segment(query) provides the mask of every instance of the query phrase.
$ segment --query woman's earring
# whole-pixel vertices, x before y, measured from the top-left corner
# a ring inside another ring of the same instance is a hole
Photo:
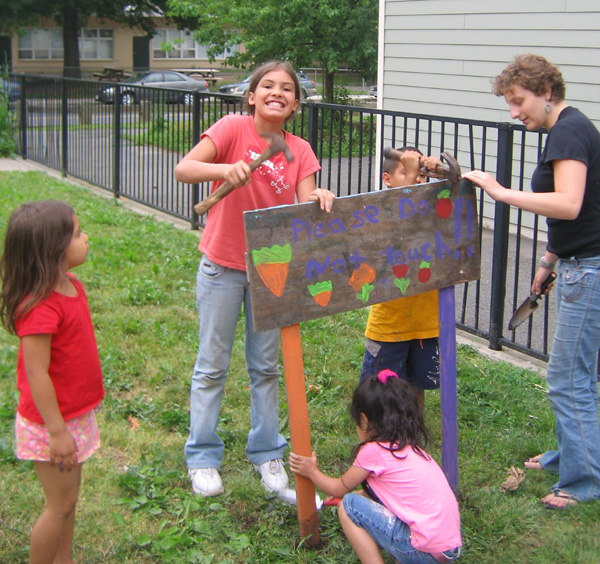
[[[546,113],[550,113],[552,108],[549,102],[545,105],[545,109]]]

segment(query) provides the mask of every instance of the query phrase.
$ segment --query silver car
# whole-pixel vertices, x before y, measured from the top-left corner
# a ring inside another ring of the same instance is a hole
[[[209,90],[208,82],[191,78],[185,74],[174,71],[163,70],[137,73],[126,79],[121,83],[120,94],[121,103],[125,105],[135,104],[142,100],[147,100],[157,97],[157,93],[154,88],[159,88],[169,89],[164,92],[164,102],[190,104],[193,100],[193,92],[205,92]],[[112,84],[103,86],[97,90],[94,97],[97,101],[109,104],[114,102],[116,86]],[[140,88],[140,86],[148,86],[152,88]]]
[[[241,81],[242,82],[223,85],[219,87],[219,92],[237,96],[241,96],[245,95],[249,86],[252,74]],[[315,95],[317,91],[314,81],[302,71],[297,71],[297,75],[300,83],[302,99]]]

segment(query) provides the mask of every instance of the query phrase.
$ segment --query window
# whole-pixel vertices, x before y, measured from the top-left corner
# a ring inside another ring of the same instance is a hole
[[[172,29],[157,30],[152,40],[153,56],[154,59],[208,59],[207,51],[206,47],[196,42],[190,32]],[[215,57],[218,59],[225,59],[224,55],[222,54]],[[237,47],[230,51],[237,52]]]
[[[31,29],[18,38],[18,59],[35,59],[39,60],[48,59],[62,59],[64,55],[62,29]],[[78,37],[81,60],[100,59],[113,60],[113,29],[106,29],[85,28],[78,31]]]
[[[78,32],[79,41],[80,57],[84,60],[113,59],[113,29],[106,29],[84,28]]]
[[[63,59],[63,50],[62,29],[29,29],[23,36],[19,36],[18,41],[18,55],[19,59]]]

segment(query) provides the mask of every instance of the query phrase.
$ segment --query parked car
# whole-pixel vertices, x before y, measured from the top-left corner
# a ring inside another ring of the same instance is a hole
[[[377,99],[377,84],[373,85],[371,85],[368,89],[368,95],[374,98],[375,99]]]
[[[14,101],[21,98],[21,87],[19,82],[10,79],[0,78],[0,98],[8,98],[8,101]]]
[[[240,82],[238,83],[227,84],[219,87],[219,92],[239,96],[245,95],[249,86],[252,74]],[[297,71],[297,75],[300,83],[302,98],[306,98],[315,95],[317,91],[314,81],[302,71]]]
[[[164,92],[165,102],[190,104],[193,100],[193,92],[205,92],[210,89],[206,81],[193,79],[182,73],[174,71],[149,71],[141,73],[136,73],[122,82],[120,93],[121,103],[127,105],[135,104],[142,100],[148,100],[156,96],[156,90],[148,88],[138,88],[140,86],[169,89]],[[94,97],[97,101],[109,104],[114,103],[116,85],[104,85],[97,90]]]

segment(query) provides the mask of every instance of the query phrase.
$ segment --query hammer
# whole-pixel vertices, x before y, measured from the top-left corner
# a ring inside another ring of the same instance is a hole
[[[437,178],[444,178],[448,180],[452,186],[458,183],[461,177],[461,170],[455,158],[450,153],[444,152],[441,154],[441,158],[447,161],[448,164],[442,163],[438,163],[435,170],[428,170],[424,172],[426,176]],[[402,153],[399,151],[390,147],[386,147],[384,150],[384,157],[391,158],[401,161]]]
[[[271,143],[268,148],[263,151],[258,157],[249,163],[250,168],[253,173],[263,162],[271,158],[279,152],[283,152],[288,162],[294,161],[294,157],[285,142],[281,137],[271,133],[260,133],[263,138],[271,139]],[[208,197],[194,206],[194,210],[199,216],[204,214],[212,207],[235,189],[233,185],[226,181],[212,192]]]

